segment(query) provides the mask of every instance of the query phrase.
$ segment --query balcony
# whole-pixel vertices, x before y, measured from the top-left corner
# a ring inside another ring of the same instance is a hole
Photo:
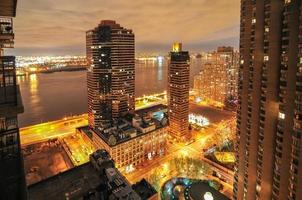
[[[1,56],[0,59],[0,87],[8,87],[6,86],[16,85],[16,80],[15,63],[15,57],[13,56]]]
[[[19,88],[16,83],[15,61],[15,57],[13,56],[1,56],[0,59],[0,117],[5,116],[8,112],[14,113],[18,113],[23,112],[22,100],[21,99]]]
[[[1,87],[0,88],[0,117],[14,116],[20,113],[23,113],[24,111],[23,105],[22,102],[20,90],[18,85],[14,86],[10,86],[5,88]]]
[[[14,44],[14,39],[13,26],[13,22],[12,18],[10,18],[0,17],[0,48],[13,48]]]
[[[1,16],[8,16],[13,17],[17,14],[16,13],[17,0],[1,0],[0,3],[0,10]]]

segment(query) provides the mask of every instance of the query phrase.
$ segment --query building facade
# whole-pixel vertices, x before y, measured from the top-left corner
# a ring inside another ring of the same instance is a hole
[[[235,51],[233,47],[226,47],[218,47],[216,51],[209,53],[205,56],[205,61],[202,65],[202,69],[198,75],[194,76],[194,90],[196,94],[204,100],[211,104],[219,106],[223,106],[227,103],[237,99],[238,87],[238,81],[239,59],[239,53]]]
[[[189,94],[190,62],[190,57],[188,51],[182,51],[182,43],[175,43],[171,52],[170,53],[170,62],[168,68],[168,88],[167,92],[168,96],[169,124],[169,132],[172,137],[179,141],[183,141],[190,138],[188,117],[189,113]]]
[[[22,155],[21,150],[20,140],[17,116],[18,114],[23,112],[23,107],[19,87],[16,81],[15,56],[4,56],[4,48],[12,48],[14,45],[13,18],[16,14],[16,1],[10,0],[5,0],[0,2],[0,199],[20,200],[27,199],[26,187]]]
[[[135,55],[134,36],[133,31],[122,27],[114,21],[104,20],[95,28],[86,32],[86,50],[89,66],[87,75],[88,95],[88,115],[90,127],[95,128],[101,125],[101,123],[115,119],[129,112],[134,112],[135,108]]]
[[[227,78],[226,77],[227,83],[226,82],[227,99],[230,100],[234,100],[238,98],[237,96],[238,94],[238,80],[239,60],[239,55],[238,51],[235,51],[233,47],[227,47],[223,46],[217,48],[217,52],[216,52],[219,56],[220,58],[224,60],[226,66],[226,70]]]
[[[210,60],[203,64],[202,69],[198,75],[194,76],[194,89],[197,95],[203,99],[201,100],[209,101],[207,102],[215,104],[213,103],[224,105],[225,101],[227,100],[228,86],[228,80],[227,67],[224,61],[217,54],[213,54],[210,59]]]
[[[135,114],[128,114],[124,117],[119,118],[118,120],[114,120],[110,123],[105,124],[100,128],[95,130],[84,127],[77,130],[79,132],[88,136],[96,149],[105,149],[115,161],[117,167],[124,170],[129,171],[133,169],[147,160],[151,160],[155,157],[161,156],[166,153],[166,141],[168,134],[168,120],[166,112],[167,112],[166,106],[162,105],[156,105],[148,108],[135,111]]]
[[[102,148],[106,149],[115,161],[117,167],[129,171],[148,160],[152,160],[156,156],[160,156],[166,154],[166,141],[168,134],[168,127],[164,127],[156,129],[151,129],[151,131],[146,134],[137,134],[130,139],[126,141],[120,143],[112,144],[108,143],[107,140],[102,139],[97,132],[93,132],[93,142],[94,146],[98,148]]]
[[[234,199],[252,200],[257,199],[265,200],[270,199],[286,199],[295,200],[302,199],[302,157],[301,140],[302,136],[301,121],[301,38],[301,27],[302,17],[300,0],[283,0],[273,1],[251,0],[241,0],[240,52],[239,88],[238,92],[240,105],[237,112],[237,143],[236,147],[238,154],[235,168],[234,189]]]

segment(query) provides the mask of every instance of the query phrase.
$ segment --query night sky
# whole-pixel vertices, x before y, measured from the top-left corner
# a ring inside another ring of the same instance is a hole
[[[164,53],[170,50],[170,44],[174,41],[182,41],[185,49],[191,51],[210,50],[219,45],[231,45],[238,48],[239,32],[239,24],[240,0],[19,0],[15,22],[16,45],[12,53],[19,55],[85,55],[85,31],[95,27],[101,20],[108,19],[115,20],[123,26],[129,28],[133,29],[136,36],[136,49],[137,53],[144,52],[157,52]]]

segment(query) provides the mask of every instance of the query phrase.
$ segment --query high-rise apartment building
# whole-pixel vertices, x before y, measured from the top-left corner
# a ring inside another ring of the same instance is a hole
[[[182,50],[182,43],[175,43],[171,52],[170,53],[170,62],[168,68],[168,95],[169,124],[170,122],[169,132],[172,137],[179,141],[184,141],[190,138],[188,127],[189,128],[188,116],[189,114],[189,88],[190,66],[190,57],[188,52]]]
[[[227,98],[228,80],[227,67],[224,60],[218,55],[214,53],[211,57],[211,59],[202,65],[202,69],[198,75],[194,76],[194,90],[198,96],[202,98],[202,100],[207,101],[211,104],[211,103],[224,105]]]
[[[21,149],[17,115],[23,112],[23,107],[20,92],[16,81],[15,56],[4,56],[4,48],[12,48],[14,44],[13,22],[13,18],[16,14],[16,0],[4,0],[0,2],[0,199],[21,200],[27,198],[26,187],[23,164],[23,159],[21,153]]]
[[[88,114],[90,127],[95,128],[99,126],[101,122],[107,122],[118,118],[128,112],[134,112],[135,108],[135,53],[134,36],[133,31],[122,27],[114,21],[108,20],[103,20],[97,27],[92,30],[86,32],[86,46],[87,58],[90,66],[87,74],[88,96]]]
[[[238,153],[235,169],[234,188],[234,199],[243,200],[268,199],[281,200],[285,199],[294,200],[302,199],[302,141],[301,82],[302,69],[301,64],[302,13],[301,0],[278,0],[274,1],[258,0],[241,0],[240,52],[239,89],[238,93],[240,104],[237,114],[237,134],[238,142],[236,146]]]
[[[224,60],[226,68],[227,80],[227,85],[226,83],[227,90],[226,88],[227,94],[227,98],[228,100],[232,100],[237,99],[238,89],[238,80],[239,60],[239,56],[238,51],[235,51],[233,47],[229,47],[221,46],[223,47],[218,47],[217,50],[216,54],[222,59]]]
[[[195,93],[205,101],[212,105],[223,107],[224,105],[229,106],[233,100],[237,100],[238,86],[239,55],[238,51],[235,51],[233,47],[226,47],[218,47],[216,51],[207,54],[201,70],[199,74],[194,77],[194,89]]]

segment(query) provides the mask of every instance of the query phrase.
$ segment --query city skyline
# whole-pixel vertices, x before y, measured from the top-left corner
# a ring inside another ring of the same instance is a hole
[[[136,33],[137,43],[136,48],[138,52],[157,52],[164,53],[168,51],[170,44],[176,41],[181,41],[185,44],[185,48],[191,51],[208,50],[213,49],[217,46],[225,45],[238,46],[239,34],[239,6],[240,2],[237,0],[230,1],[222,0],[212,2],[193,0],[175,3],[174,1],[142,1],[138,2],[120,1],[109,2],[97,1],[82,2],[78,0],[73,2],[71,5],[69,1],[45,1],[41,2],[34,0],[22,1],[18,3],[18,10],[17,17],[15,21],[15,31],[19,33],[16,39],[16,49],[8,52],[17,55],[62,55],[66,54],[79,55],[85,55],[85,37],[83,37],[83,33],[102,20],[110,19],[118,21],[125,26],[130,28]],[[146,32],[145,26],[151,31]],[[230,12],[223,12],[226,8]],[[195,25],[200,23],[200,27]],[[191,31],[181,31],[185,29]]]
[[[166,200],[182,199],[221,200],[302,200],[302,0],[217,0],[213,2],[206,0],[142,0],[138,2],[127,0],[91,0],[87,2],[78,0],[71,2],[67,0],[27,0],[17,4],[17,0],[0,0],[0,199],[21,200],[59,199]]]

